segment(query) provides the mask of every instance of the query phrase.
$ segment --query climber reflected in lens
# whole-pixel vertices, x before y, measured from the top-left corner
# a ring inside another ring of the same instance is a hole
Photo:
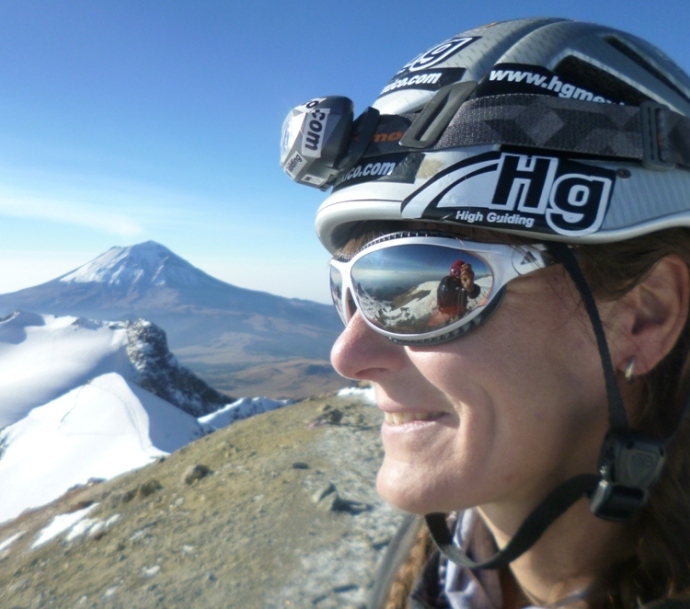
[[[449,274],[440,281],[436,294],[437,300],[437,308],[439,313],[455,320],[465,315],[479,306],[485,303],[489,290],[488,286],[483,287],[475,282],[475,273],[471,264],[462,260],[457,260],[450,267]]]
[[[471,270],[471,265],[468,264],[461,260],[457,260],[450,267],[449,274],[441,279],[436,292],[437,304],[438,312],[442,315],[455,319],[462,317],[467,312],[467,307],[468,293],[465,287],[465,282],[462,277],[463,268],[468,269],[471,274],[470,281],[474,287],[474,275]],[[469,275],[465,269],[465,278]]]

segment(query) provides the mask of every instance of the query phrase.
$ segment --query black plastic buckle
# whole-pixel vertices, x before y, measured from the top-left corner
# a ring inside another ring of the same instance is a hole
[[[421,149],[430,147],[436,142],[460,107],[470,96],[476,88],[478,83],[474,81],[469,81],[443,86],[433,97],[415,119],[399,142],[401,146],[405,147]]]
[[[668,143],[668,134],[665,128],[665,114],[669,109],[664,105],[651,101],[645,101],[639,107],[641,123],[641,129],[643,153],[642,164],[646,169],[661,171],[666,171],[676,168],[676,163],[670,160],[670,151]]]
[[[606,520],[627,521],[635,511],[644,505],[647,499],[649,489],[657,482],[665,461],[665,448],[663,442],[645,437],[635,432],[627,430],[616,430],[609,433],[604,442],[599,462],[599,470],[602,478],[591,499],[590,508],[595,515]]]

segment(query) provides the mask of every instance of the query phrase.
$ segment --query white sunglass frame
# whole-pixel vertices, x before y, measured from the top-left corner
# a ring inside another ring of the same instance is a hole
[[[340,295],[342,311],[337,306],[333,295],[334,304],[345,326],[361,307],[352,283],[352,269],[359,260],[368,255],[379,250],[419,244],[436,246],[468,253],[485,262],[492,274],[492,285],[488,301],[449,324],[428,332],[413,334],[403,334],[388,331],[372,322],[364,314],[360,315],[366,324],[376,332],[396,343],[410,346],[439,343],[454,339],[481,325],[496,307],[502,298],[505,286],[512,280],[550,266],[554,261],[548,253],[546,245],[541,243],[515,245],[500,243],[485,243],[469,241],[450,235],[436,235],[408,233],[396,233],[374,239],[362,248],[357,254],[347,261],[331,259],[330,266],[338,271],[341,277]],[[332,270],[331,270],[330,286],[333,292]]]

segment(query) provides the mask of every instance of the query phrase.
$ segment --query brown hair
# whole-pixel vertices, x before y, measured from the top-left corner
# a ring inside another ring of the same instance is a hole
[[[655,368],[637,380],[642,396],[642,406],[634,416],[632,425],[661,439],[672,437],[667,447],[667,460],[661,478],[651,491],[649,500],[630,524],[630,534],[635,541],[635,555],[603,578],[602,587],[607,591],[608,605],[612,607],[632,607],[658,599],[690,594],[690,428],[684,407],[690,393],[690,324],[686,318],[684,328],[674,348]],[[615,243],[578,247],[578,255],[592,291],[600,299],[617,299],[631,289],[645,277],[659,260],[668,255],[679,255],[690,267],[690,230],[683,228],[674,228]]]
[[[415,541],[408,554],[405,561],[396,572],[392,582],[387,602],[383,609],[408,609],[408,599],[415,583],[419,577],[427,560],[429,559],[433,546],[430,535],[426,526],[422,524],[419,528]]]
[[[633,417],[632,425],[659,438],[672,438],[667,447],[667,460],[661,478],[650,493],[649,501],[629,524],[630,535],[634,542],[635,554],[603,575],[596,589],[597,605],[603,596],[605,606],[615,609],[631,608],[660,599],[690,596],[690,425],[685,410],[690,392],[690,322],[686,319],[684,328],[674,348],[655,368],[637,380],[642,396],[642,406]],[[577,255],[592,291],[598,300],[616,300],[645,278],[659,260],[669,255],[678,255],[690,266],[690,228],[672,228],[632,239],[608,244],[577,246]],[[407,607],[403,598],[421,569],[420,559],[428,548],[428,537],[422,533],[397,577],[387,609]],[[411,227],[392,222],[378,223],[370,222],[357,227],[350,241],[339,253],[345,257],[351,256],[367,242],[378,235]],[[520,238],[473,229],[460,229],[466,238],[479,241],[526,242]],[[456,232],[452,227],[427,224],[419,227]]]

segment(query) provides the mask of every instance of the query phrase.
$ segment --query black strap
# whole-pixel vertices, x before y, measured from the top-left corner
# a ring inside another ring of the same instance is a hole
[[[690,119],[654,102],[645,102],[638,107],[578,100],[531,94],[506,94],[475,98],[464,103],[451,121],[434,148],[498,144],[588,155],[641,161],[645,166],[655,169],[671,169],[676,164],[690,168]]]
[[[597,342],[603,368],[609,407],[610,430],[625,430],[630,429],[627,416],[619,390],[603,326],[594,298],[572,250],[568,245],[558,242],[549,242],[547,246],[548,251],[564,266],[578,290],[585,306],[591,322]]]
[[[646,168],[660,170],[673,169],[677,164],[690,169],[690,119],[659,104],[648,101],[638,107],[562,98],[536,94],[503,94],[474,98],[462,103],[437,138],[424,138],[424,143],[429,150],[486,145],[510,146],[535,150],[641,162]],[[414,131],[424,126],[425,112],[416,114],[396,115],[382,115],[365,157],[419,149],[405,145],[407,130]],[[453,88],[474,83],[460,83]]]
[[[439,513],[429,514],[425,517],[432,539],[442,553],[450,560],[458,565],[471,568],[496,569],[503,567],[525,552],[539,539],[548,526],[577,501],[583,497],[590,497],[600,482],[599,476],[592,474],[583,474],[568,480],[551,492],[545,499],[527,518],[507,545],[493,556],[483,562],[475,562],[460,549],[453,544],[453,536],[446,523],[446,515]]]
[[[664,598],[666,599],[661,599],[639,606],[639,609],[690,609],[690,598]]]

